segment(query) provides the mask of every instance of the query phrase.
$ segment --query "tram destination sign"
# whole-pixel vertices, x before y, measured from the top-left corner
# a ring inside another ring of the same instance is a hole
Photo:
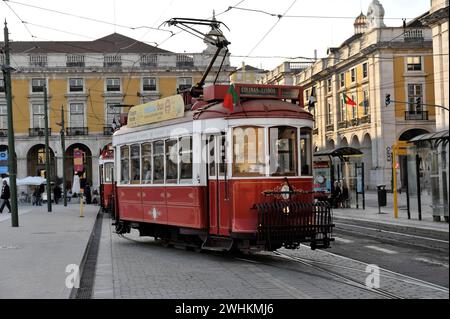
[[[288,99],[299,99],[300,91],[300,87],[291,86],[269,85],[240,84],[235,84],[236,90],[240,98],[265,98]]]
[[[181,95],[176,95],[168,97],[162,99],[135,106],[130,109],[128,116],[128,122],[127,126],[131,128],[172,119],[179,118],[184,116],[184,101]]]

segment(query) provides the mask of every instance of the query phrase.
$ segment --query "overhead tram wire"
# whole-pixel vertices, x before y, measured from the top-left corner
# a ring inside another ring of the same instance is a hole
[[[24,26],[27,31],[30,35],[32,39],[35,39],[37,37],[33,35],[30,30],[26,24],[26,22],[22,19],[20,17],[11,6],[7,3],[9,1],[4,0],[3,1],[5,4],[13,13],[20,21]]]
[[[249,56],[262,42],[270,33],[276,26],[281,20],[281,19],[293,6],[296,2],[298,0],[294,0],[284,13],[283,15],[279,16],[278,15],[278,19],[275,23],[266,33],[259,41],[250,51],[247,55]]]

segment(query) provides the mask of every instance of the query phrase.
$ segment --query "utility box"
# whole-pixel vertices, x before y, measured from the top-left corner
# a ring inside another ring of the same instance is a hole
[[[379,207],[383,207],[387,205],[387,199],[386,188],[385,190],[386,185],[377,185],[378,204]]]

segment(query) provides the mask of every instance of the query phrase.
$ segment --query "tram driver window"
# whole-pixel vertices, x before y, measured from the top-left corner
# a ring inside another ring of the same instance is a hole
[[[142,183],[145,184],[149,184],[152,182],[151,177],[152,167],[151,165],[152,161],[151,152],[151,148],[152,144],[150,143],[144,143],[146,144],[142,144]]]
[[[164,141],[156,141],[154,142],[153,143],[153,183],[158,184],[163,184],[164,182]]]
[[[264,128],[247,126],[248,127],[238,127],[233,129],[233,176],[250,177],[265,176],[265,155]]]
[[[297,161],[298,157],[297,136],[297,128],[285,126],[278,127],[273,127],[269,129],[269,136],[270,166],[270,176],[298,176],[298,165]]]
[[[300,131],[300,141],[301,163],[301,175],[304,176],[312,176],[312,132],[311,128],[301,128]]]
[[[136,144],[135,145],[131,145],[130,150],[131,148],[131,157],[130,155],[131,161],[131,180],[132,184],[140,184],[140,145]]]
[[[122,146],[120,150],[121,152],[121,183],[124,184],[129,184],[130,180],[129,175],[129,147],[127,146]]]
[[[166,183],[176,184],[178,181],[178,140],[174,139],[172,140],[167,140],[166,143]]]
[[[104,173],[105,171],[104,177],[105,175],[104,180],[106,182],[112,182],[112,172],[114,167],[114,163],[110,162],[112,163],[105,163],[104,166]]]

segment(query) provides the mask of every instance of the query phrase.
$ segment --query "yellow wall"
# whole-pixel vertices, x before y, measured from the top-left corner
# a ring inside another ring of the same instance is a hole
[[[13,101],[12,105],[13,107],[14,127],[14,131],[18,133],[28,133],[30,125],[30,111],[28,99],[28,93],[30,89],[30,85],[28,80],[16,80],[14,79],[12,83]]]

